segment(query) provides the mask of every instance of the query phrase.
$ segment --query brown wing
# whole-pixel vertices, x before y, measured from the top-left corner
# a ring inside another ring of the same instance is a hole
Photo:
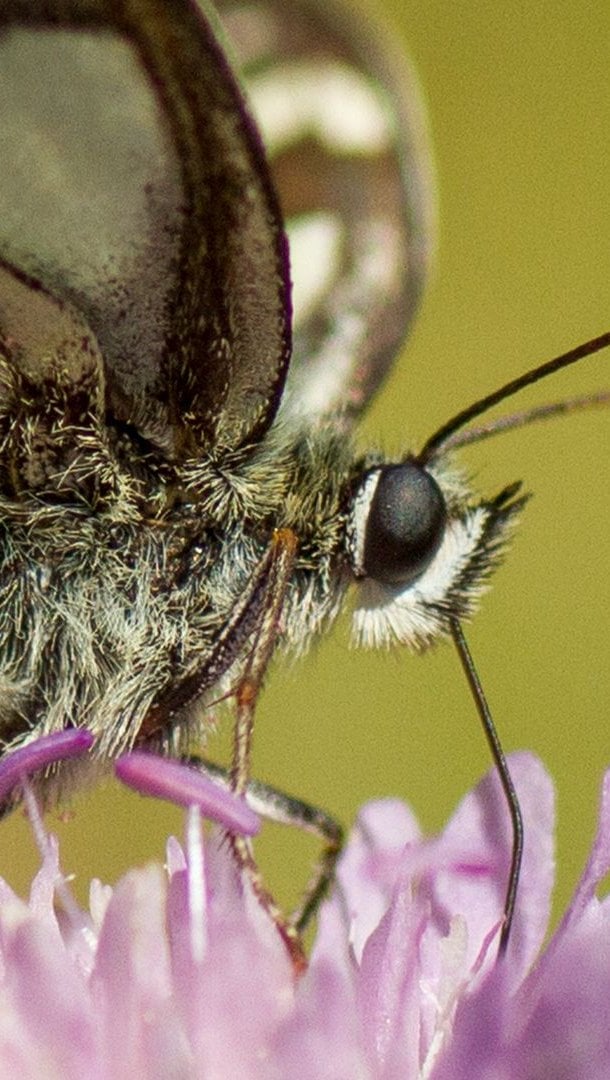
[[[210,7],[179,0],[164,4],[147,0],[6,0],[0,5],[0,257],[17,275],[80,313],[97,339],[106,375],[106,405],[110,420],[129,425],[178,460],[218,443],[231,448],[260,436],[269,425],[279,404],[289,356],[290,304],[286,249],[280,214],[258,136],[218,39]],[[32,337],[15,314],[28,306],[5,305],[4,335],[12,341]],[[28,360],[43,380],[47,355],[42,347],[38,359]]]

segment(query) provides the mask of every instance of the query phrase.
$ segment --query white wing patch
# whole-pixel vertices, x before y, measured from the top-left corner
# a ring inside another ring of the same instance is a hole
[[[295,231],[295,220],[288,222],[287,229],[290,238],[294,304],[294,329],[306,320],[300,306],[303,293],[311,306],[314,298],[327,294],[327,307],[332,327],[316,356],[299,378],[299,372],[291,373],[282,407],[283,415],[309,416],[326,415],[333,411],[340,413],[342,409],[362,407],[360,386],[350,386],[349,374],[353,366],[353,357],[358,355],[370,331],[368,316],[369,310],[396,290],[396,267],[400,240],[391,224],[380,219],[364,221],[353,225],[351,241],[355,253],[353,272],[340,274],[344,267],[340,260],[343,232],[339,219],[320,214],[327,219],[328,232],[325,240],[329,261],[324,265],[322,230],[317,238],[317,248],[308,242],[314,238]],[[334,235],[331,243],[331,220],[334,225]],[[306,241],[304,249],[298,250],[302,239]],[[307,280],[303,282],[301,275],[305,271]]]
[[[309,135],[315,137],[335,154],[352,154],[375,155],[389,148],[394,138],[392,117],[377,89],[369,80],[353,69],[336,62],[326,64],[318,61],[276,65],[272,72],[252,78],[248,85],[249,94],[255,113],[264,132],[267,150],[272,156]]]
[[[321,211],[291,219],[287,224],[290,246],[290,259],[293,288],[294,326],[305,321],[320,304],[323,298],[329,291],[341,267],[341,249],[344,231],[339,219],[329,212]]]
[[[448,522],[442,543],[432,562],[417,581],[404,588],[385,586],[368,578],[358,585],[358,598],[353,617],[353,636],[356,643],[364,647],[387,647],[398,642],[419,651],[447,631],[441,610],[447,606],[448,598],[460,588],[460,581],[481,541],[490,511],[485,505],[469,509],[464,518],[455,518]],[[475,590],[471,581],[468,588],[468,600],[476,600],[485,587],[482,583]]]

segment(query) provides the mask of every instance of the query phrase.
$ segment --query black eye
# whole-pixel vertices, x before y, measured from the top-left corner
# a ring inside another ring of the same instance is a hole
[[[415,462],[409,461],[400,464],[385,466],[380,469],[375,490],[370,503],[365,528],[362,569],[365,575],[387,584],[407,584],[421,575],[431,561],[441,543],[447,518],[445,500],[437,483],[427,471]]]

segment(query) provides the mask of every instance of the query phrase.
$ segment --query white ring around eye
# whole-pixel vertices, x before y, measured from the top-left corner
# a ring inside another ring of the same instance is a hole
[[[356,577],[364,577],[364,555],[367,525],[371,506],[379,481],[382,469],[378,467],[368,472],[354,495],[347,527],[347,538],[348,554],[352,569]]]
[[[485,578],[461,586],[466,569],[481,548],[490,511],[486,505],[468,508],[464,517],[450,519],[447,523],[441,545],[429,565],[419,578],[405,587],[384,585],[367,577],[358,585],[358,597],[353,616],[352,630],[355,643],[364,647],[387,647],[397,642],[418,650],[426,647],[434,640],[446,633],[446,622],[441,612],[456,594],[467,608],[473,607],[486,588]]]

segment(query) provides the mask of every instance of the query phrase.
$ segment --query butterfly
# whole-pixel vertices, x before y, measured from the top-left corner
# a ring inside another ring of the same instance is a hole
[[[461,628],[500,559],[525,500],[515,483],[481,498],[453,467],[448,449],[467,439],[460,430],[492,404],[576,357],[571,354],[512,383],[453,419],[419,451],[391,460],[355,449],[353,427],[394,361],[420,301],[430,246],[430,170],[421,105],[406,63],[340,0],[291,0],[289,15],[280,0],[223,1],[214,8],[205,0],[7,0],[0,10],[2,86],[0,216],[0,737],[5,752],[75,724],[95,735],[95,748],[78,777],[141,745],[178,758],[205,744],[211,708],[223,697],[233,702],[237,725],[231,783],[237,793],[257,792],[272,814],[316,825],[329,841],[328,864],[305,900],[299,926],[317,903],[338,848],[338,835],[325,816],[250,781],[250,753],[255,703],[275,649],[300,652],[334,621],[348,594],[354,595],[354,636],[362,646],[406,645],[420,652],[443,637],[454,639],[471,680],[475,677]],[[505,927],[509,927],[520,860],[519,812],[501,750],[496,746],[516,835]],[[45,798],[55,800],[72,781],[73,766],[60,766],[45,780]],[[475,687],[477,705],[490,725],[483,696]]]

